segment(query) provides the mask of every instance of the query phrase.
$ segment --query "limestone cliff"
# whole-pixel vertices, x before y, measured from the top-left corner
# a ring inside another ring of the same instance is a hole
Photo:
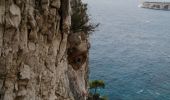
[[[143,2],[141,7],[150,9],[161,10],[170,10],[170,2]]]
[[[71,17],[71,11],[70,0],[0,0],[0,100],[85,100],[87,91],[88,67],[87,68],[88,60],[88,40],[84,33],[70,33]]]

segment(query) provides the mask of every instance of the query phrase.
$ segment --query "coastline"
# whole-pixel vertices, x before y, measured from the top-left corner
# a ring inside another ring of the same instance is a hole
[[[144,8],[158,10],[168,10],[169,12],[170,8],[170,2],[144,2],[138,7]]]

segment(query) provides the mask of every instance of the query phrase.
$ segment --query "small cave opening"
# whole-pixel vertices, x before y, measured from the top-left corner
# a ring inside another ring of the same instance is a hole
[[[78,57],[75,59],[75,63],[80,64],[81,64],[82,61],[80,57]]]
[[[75,48],[72,48],[68,49],[68,54],[67,52],[68,56],[68,63],[72,66],[74,70],[79,70],[84,63],[85,63],[87,56],[87,52],[83,52],[79,51]]]

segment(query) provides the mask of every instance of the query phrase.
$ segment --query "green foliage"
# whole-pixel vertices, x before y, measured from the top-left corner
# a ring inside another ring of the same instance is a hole
[[[87,4],[82,3],[81,0],[73,0],[72,3],[72,9],[71,24],[71,28],[72,32],[83,32],[87,34],[91,33],[95,31],[95,28],[99,26],[99,24],[94,24],[90,23],[89,15],[87,13]]]
[[[90,89],[97,88],[105,88],[105,84],[103,80],[93,80],[95,81],[90,81],[89,86],[90,84]]]
[[[95,81],[90,81],[89,85],[90,87],[90,89],[95,89],[94,95],[95,94],[97,93],[97,89],[100,88],[105,88],[105,84],[103,80],[93,80]]]
[[[99,95],[101,94],[97,93],[97,89],[100,88],[105,88],[105,82],[102,80],[94,80],[89,82],[90,89],[95,89],[95,91],[96,92],[92,93],[90,91],[88,100],[108,100],[107,96],[101,96]]]

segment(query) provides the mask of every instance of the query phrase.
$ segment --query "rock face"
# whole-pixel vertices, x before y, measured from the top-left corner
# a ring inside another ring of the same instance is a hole
[[[71,17],[70,12],[71,14],[70,0],[0,0],[0,100],[85,100],[87,92],[88,66],[88,43],[87,36],[82,35],[82,33],[70,33]]]
[[[145,8],[153,9],[160,10],[170,10],[170,2],[143,2],[142,7]]]

